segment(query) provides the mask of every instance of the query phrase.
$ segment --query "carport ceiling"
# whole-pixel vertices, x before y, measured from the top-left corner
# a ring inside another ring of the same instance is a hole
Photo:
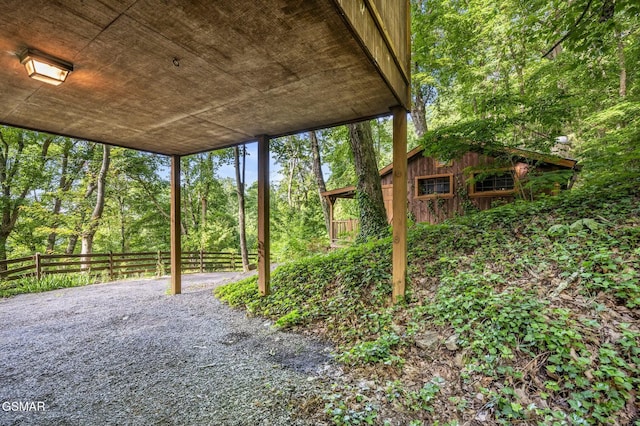
[[[342,16],[338,3],[333,0],[100,0],[0,0],[0,123],[171,155],[181,155],[214,149],[254,140],[257,135],[280,135],[389,113],[389,106],[400,104]],[[55,87],[28,78],[16,55],[28,46],[73,63],[75,68],[65,83]]]

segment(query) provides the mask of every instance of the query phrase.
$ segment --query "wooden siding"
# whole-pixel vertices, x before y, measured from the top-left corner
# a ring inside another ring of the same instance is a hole
[[[382,186],[383,202],[384,200],[385,209],[387,213],[387,222],[391,224],[393,219],[393,184],[383,184]]]
[[[416,222],[438,223],[457,214],[464,214],[463,204],[464,200],[460,192],[466,192],[468,178],[463,172],[466,167],[493,164],[494,158],[472,152],[468,152],[460,160],[456,160],[440,168],[434,158],[417,155],[409,160],[407,177],[408,193],[408,209]],[[449,174],[453,175],[453,197],[445,198],[417,199],[416,194],[415,183],[416,177]],[[513,196],[504,196],[500,197],[470,197],[469,201],[480,210],[491,208],[493,202],[498,200],[511,201]],[[392,172],[382,176],[382,185],[390,185],[392,180]]]
[[[470,210],[486,210],[497,204],[513,202],[515,191],[494,191],[472,194],[469,181],[481,169],[488,170],[505,169],[503,161],[498,166],[494,157],[469,151],[461,159],[444,164],[422,154],[422,148],[417,147],[407,153],[407,197],[408,211],[415,222],[438,223],[457,214],[461,215]],[[524,178],[531,171],[531,163],[535,164],[535,171],[543,173],[560,170],[580,171],[580,165],[574,160],[546,155],[520,150],[510,150],[510,154],[522,154],[518,156],[512,156],[513,163],[507,169],[513,169],[516,180]],[[417,196],[416,186],[418,178],[426,178],[450,177],[450,193],[437,195],[433,194]],[[383,198],[388,220],[391,224],[393,217],[393,163],[380,170]],[[354,186],[325,191],[322,195],[328,199],[332,206],[338,198],[353,198],[355,191]],[[562,189],[561,185],[557,184],[552,188],[541,191],[551,195]],[[333,222],[333,209],[330,215]],[[333,241],[336,235],[331,235]]]

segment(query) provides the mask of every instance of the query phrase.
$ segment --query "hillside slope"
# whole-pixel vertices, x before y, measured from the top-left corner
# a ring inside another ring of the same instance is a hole
[[[412,226],[409,242],[409,291],[404,304],[391,305],[391,245],[389,239],[346,249],[280,266],[272,276],[273,296],[259,298],[254,278],[219,288],[215,295],[228,303],[274,319],[279,326],[322,335],[338,345],[337,359],[343,363],[352,382],[342,381],[321,401],[302,401],[300,405],[312,412],[314,403],[335,424],[633,424],[639,415],[640,351],[640,179],[610,182],[530,203],[520,202],[454,220],[439,226]]]

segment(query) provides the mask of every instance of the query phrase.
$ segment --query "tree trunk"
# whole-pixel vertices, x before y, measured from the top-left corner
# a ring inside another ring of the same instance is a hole
[[[244,182],[245,176],[246,150],[243,145],[242,174],[240,170],[240,159],[239,146],[234,146],[234,160],[237,189],[238,203],[238,218],[240,242],[240,250],[243,268],[244,273],[249,271],[249,263],[246,239],[245,210]]]
[[[54,229],[48,236],[47,240],[46,253],[53,253],[55,249],[55,242],[57,237],[57,233]],[[62,199],[57,195],[54,202],[54,206],[52,210],[52,214],[56,217],[59,215],[61,209]],[[54,228],[58,226],[58,220],[56,219],[53,224]]]
[[[418,138],[422,138],[427,131],[426,112],[426,103],[431,100],[430,89],[419,85],[420,84],[414,84],[414,93],[411,112],[410,112],[412,121]]]
[[[191,188],[192,186],[190,173],[184,173],[184,184],[181,189],[181,190],[184,195],[182,198],[183,207],[183,211],[186,213],[183,218],[185,231],[188,231],[188,229],[192,229],[193,233],[197,233],[198,229],[199,229],[197,217],[193,207],[193,202],[192,191],[185,190],[185,188]],[[187,227],[187,218],[191,219],[191,224],[190,228]]]
[[[200,226],[202,231],[204,231],[205,230],[206,220],[208,208],[208,204],[207,197],[203,195],[201,197],[201,216],[200,220],[201,224]]]
[[[126,253],[126,228],[125,205],[125,200],[124,196],[117,196],[119,208],[120,224],[121,251],[121,253]]]
[[[292,191],[294,174],[297,164],[297,159],[298,158],[294,157],[289,161],[290,167],[288,179],[287,194],[287,198],[289,207],[293,207]]]
[[[313,159],[312,166],[318,188],[318,193],[323,212],[326,227],[328,234],[330,231],[330,208],[328,200],[321,194],[326,191],[326,187],[324,177],[322,172],[320,152],[316,132],[312,130],[309,134],[311,148]]]
[[[0,260],[6,260],[7,258],[7,254],[6,249],[8,236],[3,235],[0,235]],[[3,264],[1,265],[0,266],[0,271],[5,271],[7,270],[7,266]]]
[[[379,238],[388,236],[388,230],[387,217],[382,194],[380,177],[375,156],[370,122],[362,122],[348,125],[350,136],[350,143],[353,154],[357,179],[356,197],[360,213],[360,230],[356,241],[363,242],[371,238]]]
[[[627,76],[625,59],[624,48],[624,43],[622,33],[616,33],[618,43],[617,47],[618,53],[618,58],[620,70],[619,81],[619,96],[625,98],[627,93]]]
[[[81,255],[92,254],[93,240],[101,219],[104,208],[105,198],[105,194],[106,178],[110,163],[110,145],[103,145],[103,155],[101,168],[97,178],[97,184],[96,189],[97,193],[95,206],[91,216],[89,224],[86,230],[82,235]],[[82,269],[85,269],[89,267],[88,263],[82,263]],[[82,262],[88,261],[88,257],[81,258]]]
[[[12,209],[4,209],[3,213],[2,222],[0,226],[0,260],[7,260],[7,249],[6,247],[8,239],[15,226],[20,210],[18,204]],[[1,269],[5,270],[6,268]]]
[[[86,218],[86,215],[83,210],[81,210],[80,217],[76,224],[74,228],[74,232],[69,236],[67,247],[64,254],[73,254],[77,245],[78,240],[82,232],[82,228]],[[85,194],[85,199],[91,195],[95,189],[95,185],[91,185],[88,189]]]
[[[7,256],[7,242],[10,235],[14,229],[21,210],[20,208],[23,204],[27,196],[35,182],[31,179],[25,179],[26,184],[16,188],[15,183],[16,177],[28,172],[22,164],[22,155],[25,149],[25,144],[24,131],[19,131],[15,141],[6,140],[0,127],[0,140],[1,144],[0,153],[0,212],[1,216],[0,229],[0,260],[6,260]],[[41,149],[41,168],[44,169],[49,147],[53,141],[53,137],[49,137],[43,141]],[[15,144],[15,151],[12,156],[10,146]],[[2,266],[0,270],[6,270],[6,266]]]
[[[75,228],[77,232],[70,235],[68,241],[67,247],[65,251],[65,254],[73,254],[79,237],[80,228],[79,226]]]
[[[67,191],[68,182],[67,172],[69,156],[72,145],[72,141],[68,138],[65,142],[63,149],[61,167],[61,173],[58,187],[59,193],[55,196],[54,205],[52,210],[52,214],[54,218],[52,226],[53,225],[54,230],[48,235],[46,251],[48,253],[53,253],[55,248],[55,243],[57,236],[55,229],[59,224],[58,217],[60,213],[62,205],[62,193]]]

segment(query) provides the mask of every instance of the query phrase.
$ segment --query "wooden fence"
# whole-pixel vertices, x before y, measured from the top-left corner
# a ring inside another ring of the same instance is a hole
[[[121,276],[139,274],[153,274],[160,276],[170,271],[170,252],[164,251],[156,252],[116,253],[70,254],[43,254],[37,253],[31,256],[0,261],[0,280],[8,281],[30,276],[40,279],[43,275],[76,273],[81,272],[104,276],[111,280]],[[185,251],[182,255],[182,273],[241,270],[242,262],[240,254],[225,252]],[[255,264],[258,255],[251,253],[249,257],[250,264]]]
[[[359,228],[359,219],[349,219],[347,220],[335,220],[331,222],[332,230],[332,242],[339,240],[346,235],[353,234],[357,232]]]

